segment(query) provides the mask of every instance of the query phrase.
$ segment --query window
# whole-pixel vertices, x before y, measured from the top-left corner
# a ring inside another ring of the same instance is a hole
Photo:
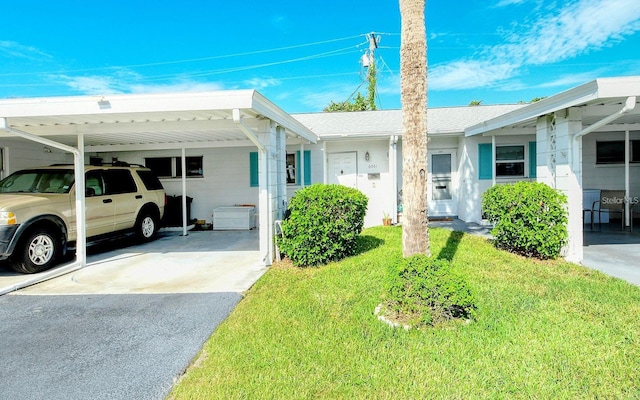
[[[182,175],[182,166],[181,157],[155,157],[151,158],[145,158],[145,166],[153,171],[156,176],[166,178],[180,178]],[[190,156],[185,157],[186,167],[186,177],[203,177],[203,156]]]
[[[512,145],[508,146],[496,146],[496,177],[513,177],[524,176],[525,157],[524,156],[525,152],[524,145]]]
[[[294,153],[288,153],[286,156],[286,165],[285,167],[286,181],[288,185],[301,185],[302,180],[300,176],[300,168],[297,167],[300,165],[300,152],[298,151]],[[258,158],[258,152],[252,152],[249,154],[250,178],[250,187],[259,187]],[[311,185],[311,151],[306,150],[303,157],[304,167],[304,185]]]
[[[624,140],[618,140],[614,141],[596,141],[596,164],[624,164],[625,160],[625,144]],[[630,162],[635,163],[640,163],[640,140],[631,140],[630,143],[631,151],[630,158]]]
[[[125,169],[102,170],[105,186],[105,194],[110,195],[129,193],[133,193],[137,192],[137,187],[130,171]]]
[[[143,182],[147,190],[162,190],[163,188],[162,184],[156,176],[152,171],[144,170],[138,170],[137,173]]]
[[[496,177],[525,177],[525,145],[507,145],[505,146],[496,146]],[[478,179],[483,180],[492,179],[493,160],[492,153],[492,143],[480,143],[478,146]],[[529,167],[528,171],[530,179],[536,177],[536,142],[529,142]]]

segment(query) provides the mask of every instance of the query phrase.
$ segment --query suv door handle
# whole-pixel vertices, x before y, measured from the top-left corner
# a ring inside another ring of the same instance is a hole
[[[110,199],[103,199],[103,203],[108,204],[106,203],[111,203],[113,200],[109,198]]]
[[[141,199],[144,197],[141,195],[136,195],[135,198],[137,199]]]

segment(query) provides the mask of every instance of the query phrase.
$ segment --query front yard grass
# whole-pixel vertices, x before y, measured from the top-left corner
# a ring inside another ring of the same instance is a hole
[[[419,330],[393,329],[377,320],[374,310],[382,299],[389,260],[401,254],[401,227],[379,227],[365,230],[359,240],[359,253],[355,256],[317,268],[298,269],[283,263],[272,267],[257,283],[207,342],[199,358],[173,389],[170,399],[237,399],[306,398],[346,399],[505,398],[640,398],[640,289],[622,281],[565,261],[537,261],[497,250],[483,238],[435,228],[430,229],[432,255],[451,260],[453,267],[464,273],[477,298],[477,313],[475,321]]]

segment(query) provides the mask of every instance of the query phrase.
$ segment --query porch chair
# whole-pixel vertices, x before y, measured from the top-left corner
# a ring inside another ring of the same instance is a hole
[[[602,222],[602,211],[609,213],[609,217],[613,214],[619,214],[621,217],[621,230],[624,230],[625,224],[625,206],[626,194],[624,190],[601,190],[599,200],[593,202],[591,210],[591,230],[594,231],[594,223],[596,212],[598,216],[598,223],[601,230]],[[631,229],[632,231],[632,224]]]

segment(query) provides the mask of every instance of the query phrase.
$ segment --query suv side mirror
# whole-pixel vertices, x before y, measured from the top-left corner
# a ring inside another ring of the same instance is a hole
[[[87,187],[85,191],[85,197],[91,197],[95,196],[95,190],[93,188],[89,187]]]

